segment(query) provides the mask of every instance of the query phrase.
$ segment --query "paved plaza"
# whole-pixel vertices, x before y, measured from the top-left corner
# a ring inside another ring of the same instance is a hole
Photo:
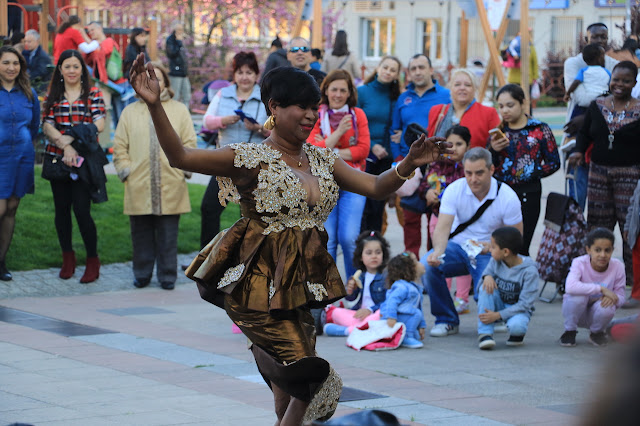
[[[258,373],[244,337],[231,332],[231,322],[223,311],[200,299],[195,284],[181,275],[174,291],[163,291],[156,281],[143,290],[132,287],[131,263],[103,265],[99,281],[86,285],[78,284],[84,268],[80,266],[71,280],[59,280],[56,269],[16,272],[12,282],[0,282],[0,425],[18,422],[49,426],[156,425],[273,425],[276,419],[271,394]],[[600,349],[588,343],[588,331],[580,330],[575,348],[560,347],[558,340],[563,331],[560,299],[552,303],[538,302],[523,347],[506,347],[507,335],[496,334],[497,347],[491,352],[477,349],[476,304],[471,302],[471,313],[461,316],[460,334],[444,338],[427,337],[424,348],[379,352],[355,351],[345,346],[345,338],[319,336],[317,347],[319,355],[327,359],[340,374],[346,387],[336,417],[361,409],[378,408],[394,413],[405,424],[448,425],[576,425],[602,380],[601,367],[617,348],[616,343]],[[391,209],[387,234],[395,254],[403,249],[402,231]],[[562,109],[535,112],[541,120],[549,122],[558,136],[564,118]],[[562,172],[543,180],[543,209],[548,192],[565,192]],[[543,229],[541,217],[531,252],[536,253]],[[429,328],[435,323],[425,295],[425,316]],[[178,263],[187,263],[194,255],[181,255]],[[617,317],[633,314],[638,310],[619,311]],[[621,258],[619,239],[615,256]],[[547,297],[554,291],[548,285]]]

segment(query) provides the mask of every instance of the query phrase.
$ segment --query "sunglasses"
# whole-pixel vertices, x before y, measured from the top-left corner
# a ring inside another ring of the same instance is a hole
[[[304,53],[306,53],[310,51],[310,48],[305,46],[301,47],[291,47],[289,50],[289,52],[294,53],[296,53],[300,51]]]

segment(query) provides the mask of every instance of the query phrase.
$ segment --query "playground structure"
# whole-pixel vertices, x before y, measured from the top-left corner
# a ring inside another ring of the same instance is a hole
[[[0,35],[8,35],[8,7],[18,7],[22,13],[22,33],[32,28],[40,33],[40,43],[43,49],[50,53],[55,35],[55,29],[70,15],[77,14],[86,26],[85,16],[86,8],[83,0],[0,0]],[[104,31],[106,35],[114,39],[122,53],[128,44],[129,28],[111,28],[105,27]],[[144,27],[149,33],[149,42],[147,46],[147,52],[153,60],[157,59],[157,45],[158,29],[156,21],[151,20]]]

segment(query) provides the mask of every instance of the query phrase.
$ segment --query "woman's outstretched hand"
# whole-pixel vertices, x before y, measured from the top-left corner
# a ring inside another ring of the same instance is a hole
[[[138,95],[146,104],[150,105],[154,104],[160,100],[160,88],[158,80],[153,67],[150,63],[145,66],[145,58],[144,53],[140,53],[134,62],[130,71],[130,83],[131,85]]]
[[[442,137],[433,137],[427,138],[425,134],[422,134],[411,146],[408,154],[407,159],[411,161],[415,167],[419,167],[423,165],[428,164],[442,158],[442,155],[447,154],[451,154],[454,152],[451,150],[452,144],[448,142]]]

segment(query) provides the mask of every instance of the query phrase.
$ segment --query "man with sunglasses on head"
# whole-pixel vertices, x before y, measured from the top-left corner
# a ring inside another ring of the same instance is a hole
[[[319,87],[326,76],[325,72],[311,68],[310,64],[313,59],[311,53],[310,43],[305,39],[301,37],[295,37],[290,42],[287,57],[292,66],[307,72],[314,78]]]

